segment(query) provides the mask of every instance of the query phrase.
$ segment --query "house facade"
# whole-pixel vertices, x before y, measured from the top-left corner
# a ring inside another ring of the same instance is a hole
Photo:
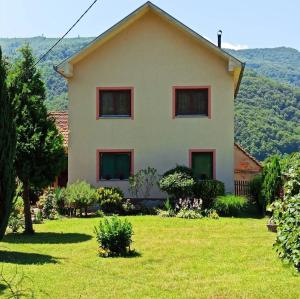
[[[177,165],[191,166],[200,178],[207,179],[213,178],[224,182],[227,191],[234,192],[234,98],[237,93],[243,70],[243,64],[178,21],[148,1],[147,3],[96,39],[84,49],[57,66],[56,70],[68,80],[69,98],[68,183],[78,180],[85,180],[95,186],[119,186],[128,197],[128,177],[137,171],[149,166],[155,168],[161,174]],[[165,196],[157,189],[152,192],[151,198],[161,198]]]

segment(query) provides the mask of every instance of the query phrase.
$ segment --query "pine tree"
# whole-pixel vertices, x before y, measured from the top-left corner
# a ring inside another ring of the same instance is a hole
[[[13,164],[14,160],[16,143],[16,130],[14,122],[13,110],[13,106],[8,95],[6,79],[6,69],[4,60],[2,58],[2,52],[0,46],[0,240],[3,238],[7,225],[15,190],[15,181],[14,168]]]
[[[31,218],[30,197],[30,188],[43,188],[50,184],[65,166],[65,155],[62,136],[58,132],[53,119],[49,118],[47,112],[44,102],[45,100],[45,87],[40,74],[35,67],[32,52],[27,44],[20,51],[22,56],[15,64],[9,76],[9,91],[14,103],[16,117],[15,118],[17,134],[16,154],[15,167],[17,176],[23,184],[23,194],[25,221],[25,233],[34,233]]]

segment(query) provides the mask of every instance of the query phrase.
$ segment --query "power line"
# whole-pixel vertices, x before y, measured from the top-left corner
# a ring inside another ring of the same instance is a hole
[[[93,2],[79,18],[69,29],[53,46],[45,53],[41,56],[40,56],[39,60],[35,63],[35,66],[43,59],[47,56],[58,43],[62,41],[65,36],[71,31],[84,16],[92,7],[98,0],[94,0]]]

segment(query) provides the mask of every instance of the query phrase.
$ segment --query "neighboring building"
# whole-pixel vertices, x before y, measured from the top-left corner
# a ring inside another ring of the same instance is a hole
[[[66,152],[68,152],[68,138],[69,134],[68,127],[68,112],[50,112],[50,117],[52,117],[55,121],[58,130],[61,134],[63,137],[63,141],[64,147]],[[53,187],[64,187],[67,185],[68,179],[68,169],[64,169],[61,173],[52,184]]]
[[[235,163],[234,172],[234,177],[236,181],[245,181],[249,182],[254,176],[262,172],[263,167],[262,166],[260,162],[258,161],[253,157],[244,149],[239,145],[235,143],[234,148],[234,165]]]
[[[96,186],[119,186],[128,197],[128,176],[138,170],[150,166],[163,173],[177,164],[191,166],[201,178],[214,178],[224,182],[227,191],[234,192],[234,98],[237,94],[244,67],[243,63],[199,35],[148,1],[147,3],[98,37],[85,48],[56,67],[56,70],[68,80],[69,104],[68,181],[73,182],[79,179],[87,181]],[[150,195],[154,198],[160,198],[164,196],[158,189]]]

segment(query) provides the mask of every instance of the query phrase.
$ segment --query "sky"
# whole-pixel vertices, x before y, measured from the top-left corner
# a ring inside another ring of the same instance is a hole
[[[225,1],[219,0],[153,0],[152,2],[192,29],[213,42],[217,41],[217,32],[220,28],[223,32],[223,47],[236,49],[257,48],[266,48],[282,46],[291,47],[300,50],[300,0],[229,0]],[[0,37],[30,37],[43,35],[47,37],[61,37],[94,0],[0,0]],[[99,0],[71,32],[67,37],[88,36],[97,36],[146,2],[143,0]]]

